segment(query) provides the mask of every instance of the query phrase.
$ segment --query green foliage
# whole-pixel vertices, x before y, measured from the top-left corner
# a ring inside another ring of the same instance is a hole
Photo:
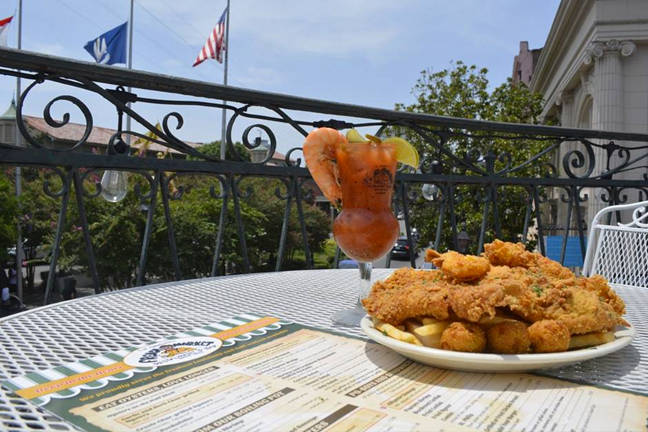
[[[218,159],[220,159],[220,139],[203,145],[198,149],[200,152],[208,156]],[[251,160],[250,153],[246,147],[241,143],[237,142],[233,144],[238,153],[244,160],[249,162]],[[239,161],[239,159],[234,155],[228,145],[226,148],[226,161]],[[187,160],[203,160],[193,156],[189,156]]]
[[[130,190],[125,199],[118,203],[109,203],[100,198],[84,199],[90,233],[101,286],[105,288],[118,289],[130,287],[135,284],[146,225],[147,208],[133,192],[133,186],[138,185],[144,194],[148,193],[149,185],[141,176],[131,174],[129,178]],[[219,191],[220,185],[215,178],[205,175],[186,175],[173,179],[170,186],[172,193],[182,187],[184,192],[180,200],[170,200],[169,204],[180,268],[184,279],[210,276],[223,201],[210,195],[210,186]],[[249,188],[253,194],[247,199],[242,197],[239,201],[251,271],[267,271],[275,268],[286,202],[275,195],[275,187],[285,187],[277,179],[249,178],[242,181],[240,187],[243,193]],[[175,276],[163,204],[158,191],[147,261],[147,281],[172,280]],[[63,271],[89,273],[89,264],[79,220],[75,197],[71,195],[62,236],[59,269]],[[219,266],[219,274],[241,273],[244,269],[233,201],[230,196],[227,208],[227,217]],[[321,251],[330,231],[330,222],[322,211],[304,202],[303,207],[309,245],[312,252]],[[305,262],[295,258],[295,253],[303,248],[296,207],[293,200],[285,254],[284,268],[305,268]],[[59,200],[47,198],[43,207],[48,214],[37,213],[47,229],[42,241],[51,246],[54,240]],[[93,179],[89,176],[84,187],[91,190]],[[42,175],[34,179],[34,185],[40,185],[44,179]],[[35,199],[32,209],[37,212]],[[54,203],[56,210],[49,204]]]
[[[423,71],[413,90],[417,102],[410,105],[398,104],[395,109],[404,111],[499,122],[538,123],[542,107],[542,95],[531,93],[524,84],[514,85],[510,79],[490,92],[486,69],[481,69],[458,62],[453,69],[437,72]],[[477,154],[481,156],[472,161],[484,169],[484,158],[491,150],[495,157],[506,154],[511,156],[511,167],[516,167],[541,151],[544,146],[543,141],[501,139],[492,137],[480,139],[486,132],[473,132],[472,137],[454,136],[446,142],[446,149],[460,160],[470,159],[470,155]],[[523,187],[500,187],[497,191],[497,208],[503,240],[518,241],[523,230],[527,193]],[[472,240],[471,251],[475,252],[484,216],[484,196],[486,192],[483,185],[457,187],[455,194],[459,198],[455,210],[460,231],[464,222]],[[435,242],[440,206],[420,198],[412,207],[412,225],[419,229],[422,245]],[[396,133],[402,135],[415,145],[421,155],[432,155],[442,162],[443,174],[464,175],[480,175],[466,168],[450,167],[449,155],[443,155],[417,135],[405,129],[394,128]],[[446,212],[441,239],[441,249],[454,248],[449,216]],[[493,208],[491,203],[486,222],[485,242],[495,239]],[[543,174],[536,168],[527,167],[516,171],[513,175],[521,177],[533,177]],[[508,161],[503,157],[495,160],[494,171],[502,170]],[[547,161],[541,158],[538,162]]]
[[[34,265],[46,262],[50,249],[47,245],[52,241],[58,218],[60,206],[60,199],[53,198],[46,195],[43,190],[44,184],[49,185],[49,190],[53,192],[61,191],[62,181],[60,177],[49,170],[42,169],[24,168],[22,172],[22,192],[20,200],[22,212],[21,227],[25,257],[28,262],[26,283],[29,290],[33,289],[35,272]]]
[[[213,198],[209,193],[210,177],[192,176],[189,178],[183,178],[181,182],[192,181],[192,186],[188,187],[180,200],[170,200],[170,206],[174,236],[176,242],[179,262],[183,278],[209,277],[212,267],[222,204],[222,200]],[[148,268],[150,272],[164,279],[172,279],[174,275],[171,252],[169,248],[168,231],[161,203],[155,218],[155,229],[152,239],[150,257]],[[246,231],[246,244],[252,268],[256,268],[263,263],[263,244],[266,234],[265,228],[266,216],[247,203],[241,202],[241,217]],[[242,272],[243,267],[237,230],[234,206],[231,199],[227,207],[227,218],[221,255],[219,262],[219,274]]]
[[[18,230],[18,219],[19,211],[18,200],[15,195],[15,191],[14,184],[10,181],[9,176],[13,173],[0,173],[0,263],[4,263],[8,261],[9,257],[7,249],[15,247]]]
[[[286,185],[277,180],[261,178],[251,178],[241,182],[241,188],[245,189],[249,188],[253,193],[249,202],[253,206],[266,216],[266,223],[263,228],[267,234],[265,238],[263,250],[268,252],[264,269],[270,271],[275,268],[280,241],[282,226],[286,208],[286,201],[278,198],[277,194],[287,194]],[[331,226],[328,216],[318,208],[302,200],[302,206],[308,245],[311,255],[323,250],[324,244],[329,237]],[[304,250],[298,211],[295,199],[293,197],[286,241],[283,269],[305,268],[300,259],[296,254]]]

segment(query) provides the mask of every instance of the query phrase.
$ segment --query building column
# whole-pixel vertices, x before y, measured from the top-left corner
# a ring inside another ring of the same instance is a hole
[[[636,51],[636,45],[631,41],[623,41],[612,40],[604,42],[595,42],[591,44],[586,53],[585,64],[594,63],[594,80],[592,128],[596,130],[619,131],[623,130],[623,80],[622,57],[628,57]],[[609,204],[602,202],[600,196],[602,191],[597,189],[594,194],[590,194],[587,219],[589,223],[597,212]],[[594,148],[594,152],[596,159],[595,169],[593,175],[597,175],[606,170],[607,156],[605,149]],[[618,156],[615,155],[610,162],[610,168],[614,167],[619,163]],[[602,144],[606,144],[606,140],[598,140]],[[623,145],[621,141],[616,144]]]
[[[562,90],[555,104],[561,107],[560,118],[560,126],[565,127],[578,127],[577,122],[574,104],[574,92],[570,90]],[[555,224],[559,227],[564,226],[565,229],[569,229],[566,224],[567,218],[567,206],[559,200],[565,193],[564,189],[560,188],[553,188],[552,199],[550,205],[557,207],[556,218]],[[565,155],[579,146],[579,144],[572,142],[563,142],[560,147],[560,151],[556,153],[556,158],[554,162],[562,177],[566,177],[562,162]],[[562,231],[558,230],[554,232],[550,232],[551,235],[564,235]]]
[[[560,123],[561,127],[577,127],[575,117],[576,113],[574,111],[574,95],[572,90],[568,90],[561,91],[557,101],[556,100],[556,105],[561,106]]]

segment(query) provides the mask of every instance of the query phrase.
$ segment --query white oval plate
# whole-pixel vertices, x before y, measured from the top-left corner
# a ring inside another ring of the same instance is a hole
[[[361,322],[361,328],[368,337],[378,343],[392,349],[402,355],[418,362],[437,367],[448,369],[473,372],[487,372],[508,373],[532,371],[540,369],[560,367],[603,356],[619,350],[630,344],[636,335],[635,327],[625,327],[619,326],[615,331],[616,340],[599,346],[559,353],[507,355],[470,353],[457,352],[418,346],[403,342],[384,335],[374,328],[371,317],[365,316]]]

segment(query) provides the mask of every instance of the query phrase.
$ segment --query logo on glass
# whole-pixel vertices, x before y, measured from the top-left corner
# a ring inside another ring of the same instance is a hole
[[[365,186],[372,189],[376,192],[382,194],[386,193],[392,189],[394,183],[394,179],[391,172],[388,168],[385,167],[374,170],[372,174],[367,174],[364,179]]]

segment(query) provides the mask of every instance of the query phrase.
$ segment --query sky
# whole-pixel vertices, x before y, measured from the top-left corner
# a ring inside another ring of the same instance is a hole
[[[531,49],[544,45],[560,1],[556,0],[282,0],[231,0],[229,43],[229,86],[374,107],[392,109],[396,103],[413,103],[411,90],[422,70],[438,71],[450,68],[458,61],[486,68],[493,88],[511,76],[514,56],[519,52],[519,41],[528,41]],[[194,68],[194,60],[227,4],[226,0],[134,0],[133,68],[152,72],[221,84],[223,80],[223,66],[212,59]],[[83,48],[87,42],[128,19],[130,0],[23,0],[22,49],[86,61],[94,61]],[[45,105],[59,94],[77,95],[91,108],[95,125],[116,128],[116,115],[113,107],[94,94],[53,84],[42,84],[26,101],[25,114],[41,116]],[[209,142],[220,138],[221,111],[207,108],[177,108],[185,118],[185,124],[177,133],[178,138],[195,142]],[[270,123],[277,138],[279,152],[300,146],[303,138],[288,125]],[[0,113],[8,106],[15,89],[15,79],[0,75]],[[136,105],[136,110],[153,123],[163,119],[169,108]],[[53,115],[60,117],[69,110],[72,121],[83,122],[77,109],[62,102],[54,106]],[[0,5],[0,18],[13,15],[18,0],[4,0]],[[329,119],[331,115],[319,116],[308,113],[291,113],[298,119]],[[236,122],[233,138],[239,141],[248,122]],[[177,96],[134,90],[138,95],[177,99]],[[9,46],[15,47],[17,25],[14,21],[9,38]],[[142,127],[134,125],[132,129],[142,132]]]

